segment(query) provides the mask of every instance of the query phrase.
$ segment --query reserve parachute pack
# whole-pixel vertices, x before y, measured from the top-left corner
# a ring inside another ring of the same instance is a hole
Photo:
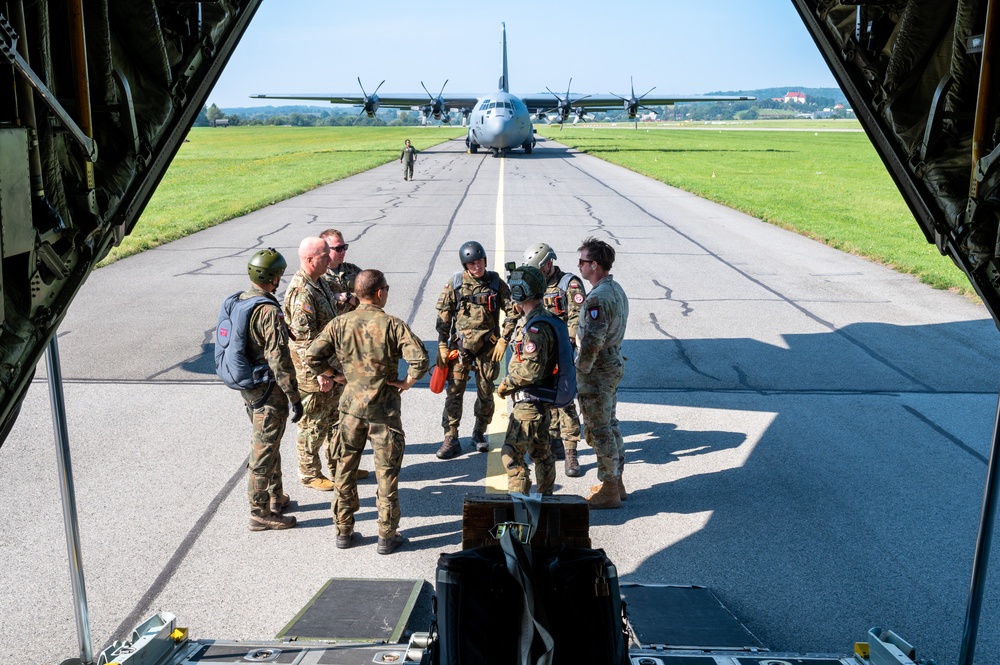
[[[547,312],[541,316],[535,317],[522,325],[522,337],[524,332],[524,326],[541,322],[551,326],[557,339],[558,358],[554,380],[542,385],[536,385],[527,387],[521,390],[528,396],[528,401],[550,403],[559,408],[565,407],[573,401],[577,392],[576,370],[574,360],[574,351],[569,336],[567,324],[560,319]]]
[[[272,299],[257,295],[240,301],[241,292],[237,292],[225,299],[220,310],[215,339],[215,367],[217,375],[228,387],[238,390],[246,390],[274,381],[269,366],[265,363],[261,365],[253,365],[246,354],[246,346],[250,317],[257,306],[268,304],[278,306]]]
[[[543,304],[548,310],[561,317],[567,314],[568,310],[567,305],[567,293],[570,283],[576,276],[571,273],[565,273],[557,285],[558,293],[552,294],[547,294],[543,296]]]

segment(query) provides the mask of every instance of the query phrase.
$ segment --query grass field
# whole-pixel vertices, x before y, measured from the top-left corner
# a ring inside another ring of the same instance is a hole
[[[668,129],[644,131],[641,123],[638,130],[606,129],[587,127],[540,127],[538,133],[592,155],[810,237],[847,252],[858,254],[914,276],[935,287],[975,295],[963,272],[928,243],[864,132],[734,131],[724,127],[716,131],[673,131]],[[833,120],[849,127],[858,123]]]
[[[258,127],[194,128],[174,159],[134,230],[100,265],[152,248],[329,183],[398,159],[404,139],[409,138],[419,151],[464,133],[460,127]]]

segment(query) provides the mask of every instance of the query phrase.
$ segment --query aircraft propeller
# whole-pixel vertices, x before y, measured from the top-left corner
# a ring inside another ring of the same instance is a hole
[[[366,92],[361,81],[360,77],[357,78],[358,82],[364,97],[362,108],[354,122],[355,125],[364,113],[370,118],[374,118],[379,107],[379,99],[377,95],[377,91],[384,84],[385,80],[381,82],[370,96]]]
[[[580,97],[575,100],[571,99],[570,94],[572,79],[571,77],[567,86],[566,96],[562,97],[546,86],[546,90],[556,98],[556,107],[539,112],[537,116],[541,118],[545,118],[547,113],[558,113],[558,119],[556,121],[560,126],[567,121],[570,115],[574,110],[571,104],[590,97],[590,95]],[[578,113],[578,120],[580,116]]]
[[[634,90],[634,83],[632,77],[630,77],[631,95],[628,99],[613,92],[609,93],[623,101],[623,108],[627,111],[629,119],[635,120],[635,127],[637,128],[637,116],[639,109],[645,109],[652,111],[654,110],[641,104],[642,99],[651,93],[657,87],[655,86],[642,95],[636,96]]]
[[[448,82],[446,79],[437,97],[433,96],[428,90],[421,80],[421,85],[429,97],[429,104],[419,107],[423,115],[423,121],[425,125],[427,120],[432,116],[446,124],[449,123],[450,119],[446,107],[445,102],[442,97],[444,89]]]

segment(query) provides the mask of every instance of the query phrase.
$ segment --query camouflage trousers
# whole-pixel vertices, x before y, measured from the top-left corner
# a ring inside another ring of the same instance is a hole
[[[250,402],[254,400],[252,391],[244,391],[247,412],[252,424],[252,431],[249,464],[248,494],[252,516],[264,517],[270,515],[269,500],[281,498],[283,494],[281,470],[280,443],[285,430],[285,425],[288,415],[288,403],[286,395],[276,386],[269,397],[262,406],[256,409],[250,409]]]
[[[501,459],[508,477],[508,492],[529,493],[531,486],[530,471],[525,460],[526,453],[530,456],[535,466],[535,474],[538,487],[536,491],[545,495],[552,495],[556,478],[554,457],[551,453],[549,443],[550,408],[544,405],[540,406],[529,402],[516,403],[509,419],[505,440],[501,450]]]
[[[475,372],[477,395],[474,407],[475,419],[475,427],[477,431],[485,432],[494,415],[495,403],[493,396],[495,389],[494,383],[499,374],[500,364],[490,361],[489,353],[467,362],[461,355],[450,363],[446,392],[445,406],[442,418],[442,425],[445,435],[458,436],[463,410],[463,398],[470,372]]]
[[[339,418],[339,397],[344,387],[336,384],[341,390],[334,389],[329,392],[300,392],[303,410],[303,414],[298,423],[297,438],[298,467],[299,477],[303,484],[322,476],[321,452],[327,458],[331,477],[336,469],[336,459],[330,464],[330,447],[334,445],[333,440]]]
[[[562,438],[566,450],[576,450],[581,436],[581,426],[575,400],[563,408],[550,407],[550,424],[549,429],[550,439]]]
[[[337,434],[341,454],[335,478],[335,495],[332,505],[334,520],[338,534],[353,533],[355,521],[354,516],[360,507],[357,485],[357,472],[366,440],[371,440],[374,454],[374,462],[377,485],[376,503],[378,518],[378,535],[382,538],[389,538],[395,535],[398,529],[400,514],[398,491],[398,476],[402,464],[405,442],[401,421],[398,417],[386,422],[372,422],[342,412]]]
[[[589,373],[577,372],[577,394],[583,418],[584,432],[588,444],[594,449],[598,459],[598,479],[603,482],[617,479],[624,464],[624,444],[616,414],[617,400],[617,388],[624,373],[624,362],[620,355],[595,365]]]

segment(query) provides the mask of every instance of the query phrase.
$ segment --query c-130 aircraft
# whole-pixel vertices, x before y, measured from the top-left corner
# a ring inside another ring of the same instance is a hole
[[[56,332],[84,281],[109,249],[130,233],[262,0],[221,0],[209,3],[174,3],[155,0],[88,4],[86,19],[82,0],[62,4],[9,0],[0,8],[0,160],[0,297],[0,445],[16,417],[38,361],[48,348],[58,368]],[[792,0],[928,240],[962,269],[1000,326],[1000,136],[993,131],[1000,119],[995,71],[1000,57],[993,47],[1000,21],[994,2],[869,2],[853,5],[832,0]],[[959,665],[972,665],[1000,475],[1000,426],[996,428],[991,446],[981,530]],[[858,654],[852,663],[913,663],[906,653],[882,645],[879,659]],[[187,634],[163,629],[155,645],[176,651],[187,648]],[[144,643],[133,649],[134,662],[147,662]],[[655,663],[663,652],[634,653]],[[68,449],[64,435],[57,435],[59,449]],[[94,662],[82,646],[80,662]],[[759,653],[752,662],[775,659]]]
[[[634,86],[628,98],[615,95],[587,95],[572,99],[567,88],[566,98],[550,91],[547,95],[513,95],[509,88],[505,23],[501,24],[502,38],[502,72],[496,92],[484,95],[444,94],[443,88],[436,98],[424,88],[427,96],[407,93],[377,95],[378,87],[372,95],[366,95],[362,85],[362,96],[337,93],[315,94],[255,94],[250,98],[308,100],[361,106],[361,113],[373,118],[380,107],[419,110],[423,115],[424,123],[430,117],[449,123],[449,112],[460,112],[470,128],[465,141],[470,153],[475,154],[480,148],[491,150],[494,157],[505,156],[511,149],[522,148],[527,155],[531,153],[535,144],[532,119],[547,120],[550,113],[555,115],[558,123],[566,122],[571,114],[575,114],[574,123],[585,118],[586,112],[622,109],[634,120],[640,109],[652,105],[665,105],[692,102],[745,101],[756,99],[746,96],[648,97],[654,88],[643,95],[635,96]]]

